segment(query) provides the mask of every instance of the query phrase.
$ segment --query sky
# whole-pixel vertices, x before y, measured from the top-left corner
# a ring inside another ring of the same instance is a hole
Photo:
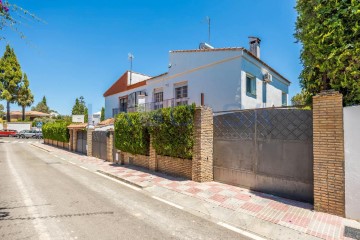
[[[170,50],[197,49],[200,42],[206,42],[208,38],[208,27],[205,19],[208,15],[211,20],[211,44],[215,47],[248,47],[248,36],[256,36],[261,38],[261,59],[291,81],[289,98],[300,91],[298,78],[302,68],[299,57],[301,46],[293,37],[297,13],[294,8],[296,0],[165,0],[108,0],[104,1],[84,0],[9,0],[41,18],[41,23],[30,18],[24,19],[19,28],[27,38],[22,40],[17,33],[8,29],[3,29],[1,33],[6,39],[0,41],[0,54],[2,55],[7,44],[13,47],[24,72],[27,73],[30,83],[30,87],[35,97],[35,106],[45,94],[49,107],[63,114],[69,115],[77,97],[84,96],[86,103],[92,105],[92,112],[98,112],[104,105],[103,93],[130,67],[128,56],[130,52],[134,55],[133,70],[151,76],[166,72],[169,61],[168,56]],[[11,110],[21,109],[16,105],[12,105]]]

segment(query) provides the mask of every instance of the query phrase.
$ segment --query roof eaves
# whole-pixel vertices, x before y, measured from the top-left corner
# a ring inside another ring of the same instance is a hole
[[[221,48],[205,49],[198,49],[182,50],[171,50],[170,53],[175,53],[192,52],[206,52],[223,51],[237,51],[245,49],[242,47],[227,47],[225,48]]]
[[[261,63],[267,67],[272,71],[275,73],[288,83],[290,84],[292,82],[290,81],[286,78],[273,68],[271,67],[266,63],[257,57],[249,51],[247,49],[243,48],[243,51],[253,58]]]

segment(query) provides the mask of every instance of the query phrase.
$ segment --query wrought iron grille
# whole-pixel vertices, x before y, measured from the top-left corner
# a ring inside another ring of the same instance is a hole
[[[214,139],[234,139],[251,140],[255,139],[262,140],[272,139],[285,140],[298,140],[303,141],[312,140],[313,131],[312,130],[312,111],[299,109],[275,108],[271,108],[267,109],[257,109],[215,113],[214,118]]]

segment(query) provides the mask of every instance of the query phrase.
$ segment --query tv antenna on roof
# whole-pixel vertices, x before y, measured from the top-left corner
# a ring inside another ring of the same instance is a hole
[[[205,20],[208,25],[208,44],[210,44],[211,32],[211,20],[209,16],[206,16]]]
[[[132,71],[133,59],[135,58],[133,54],[132,53],[128,53],[128,58],[130,62],[130,84],[131,86],[132,78]]]

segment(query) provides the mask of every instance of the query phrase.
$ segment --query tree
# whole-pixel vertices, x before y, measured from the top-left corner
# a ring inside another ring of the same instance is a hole
[[[302,106],[310,104],[306,101],[310,98],[306,95],[308,94],[304,91],[301,92],[295,95],[291,98],[292,105],[295,106]]]
[[[47,105],[47,101],[45,96],[44,95],[42,101],[39,102],[36,106],[31,108],[32,111],[37,111],[45,113],[50,113],[51,110],[50,109]]]
[[[4,107],[1,103],[0,105],[0,119],[2,119],[3,118],[5,114],[4,109]]]
[[[22,78],[22,73],[20,65],[16,57],[14,50],[7,44],[5,52],[3,56],[0,61],[0,93],[1,91],[0,99],[7,101],[7,121],[10,121],[10,103],[13,103],[17,101],[17,96]]]
[[[85,103],[84,98],[83,96],[80,96],[80,98],[76,98],[75,101],[75,103],[72,109],[72,115],[84,115],[84,121],[87,122],[88,122],[88,110]]]
[[[19,29],[19,25],[20,25],[24,22],[29,20],[29,16],[31,20],[42,21],[41,19],[40,19],[35,15],[15,4],[10,3],[10,2],[5,0],[3,1],[0,0],[0,30],[1,30],[7,27],[16,32],[20,35],[21,38],[25,38],[25,36]],[[0,40],[5,38],[5,36],[3,36],[0,32]]]
[[[102,106],[101,113],[100,121],[104,121],[105,119],[105,108],[103,107]]]
[[[29,82],[26,74],[25,73],[19,90],[18,95],[17,101],[18,105],[22,107],[22,119],[24,122],[25,118],[25,108],[31,106],[31,105],[34,101],[34,97],[29,87]]]
[[[338,91],[343,94],[344,105],[360,104],[360,41],[355,39],[360,39],[360,1],[356,0],[323,1],[317,0],[297,0],[296,10],[298,11],[295,36],[303,45],[300,58],[303,65],[303,69],[300,78],[300,82],[303,89],[306,92],[307,102],[311,101],[311,97],[323,90],[333,89]]]

